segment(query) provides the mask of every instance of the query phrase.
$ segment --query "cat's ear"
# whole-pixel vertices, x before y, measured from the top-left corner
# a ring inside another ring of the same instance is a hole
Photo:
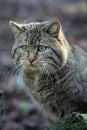
[[[25,31],[26,30],[22,27],[24,26],[20,26],[22,25],[15,22],[11,21],[10,20],[9,24],[11,28],[11,29],[15,36],[17,36]]]
[[[57,20],[53,22],[48,26],[47,30],[47,34],[48,33],[54,37],[58,38],[59,32],[60,34],[61,26],[61,25],[59,21]]]

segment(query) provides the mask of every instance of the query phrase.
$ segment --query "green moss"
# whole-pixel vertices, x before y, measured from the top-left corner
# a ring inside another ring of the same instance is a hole
[[[81,115],[76,113],[74,113],[70,114],[69,116],[67,116],[64,118],[59,122],[55,125],[50,128],[46,129],[47,130],[87,130],[87,124],[84,119]]]

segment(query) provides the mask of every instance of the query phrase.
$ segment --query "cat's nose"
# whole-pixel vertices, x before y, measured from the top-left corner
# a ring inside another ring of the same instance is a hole
[[[28,57],[29,62],[32,64],[35,60],[35,58],[32,58]]]

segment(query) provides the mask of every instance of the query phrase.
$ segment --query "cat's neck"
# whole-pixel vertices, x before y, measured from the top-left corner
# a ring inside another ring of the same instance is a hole
[[[30,86],[31,90],[32,89],[37,86],[39,79],[38,73],[33,73],[35,72],[32,73],[28,71],[25,71],[23,75],[24,82],[29,86]]]

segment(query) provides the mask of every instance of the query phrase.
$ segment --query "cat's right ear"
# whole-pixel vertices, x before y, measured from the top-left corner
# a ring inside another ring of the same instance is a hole
[[[11,28],[12,31],[16,37],[18,36],[25,31],[23,27],[24,26],[22,26],[19,24],[15,22],[11,21],[10,20],[9,24]]]
[[[51,23],[49,23],[49,27],[48,25],[46,32],[47,30],[47,34],[48,33],[54,37],[57,38],[59,37],[61,30],[61,25],[59,21],[57,20]]]

